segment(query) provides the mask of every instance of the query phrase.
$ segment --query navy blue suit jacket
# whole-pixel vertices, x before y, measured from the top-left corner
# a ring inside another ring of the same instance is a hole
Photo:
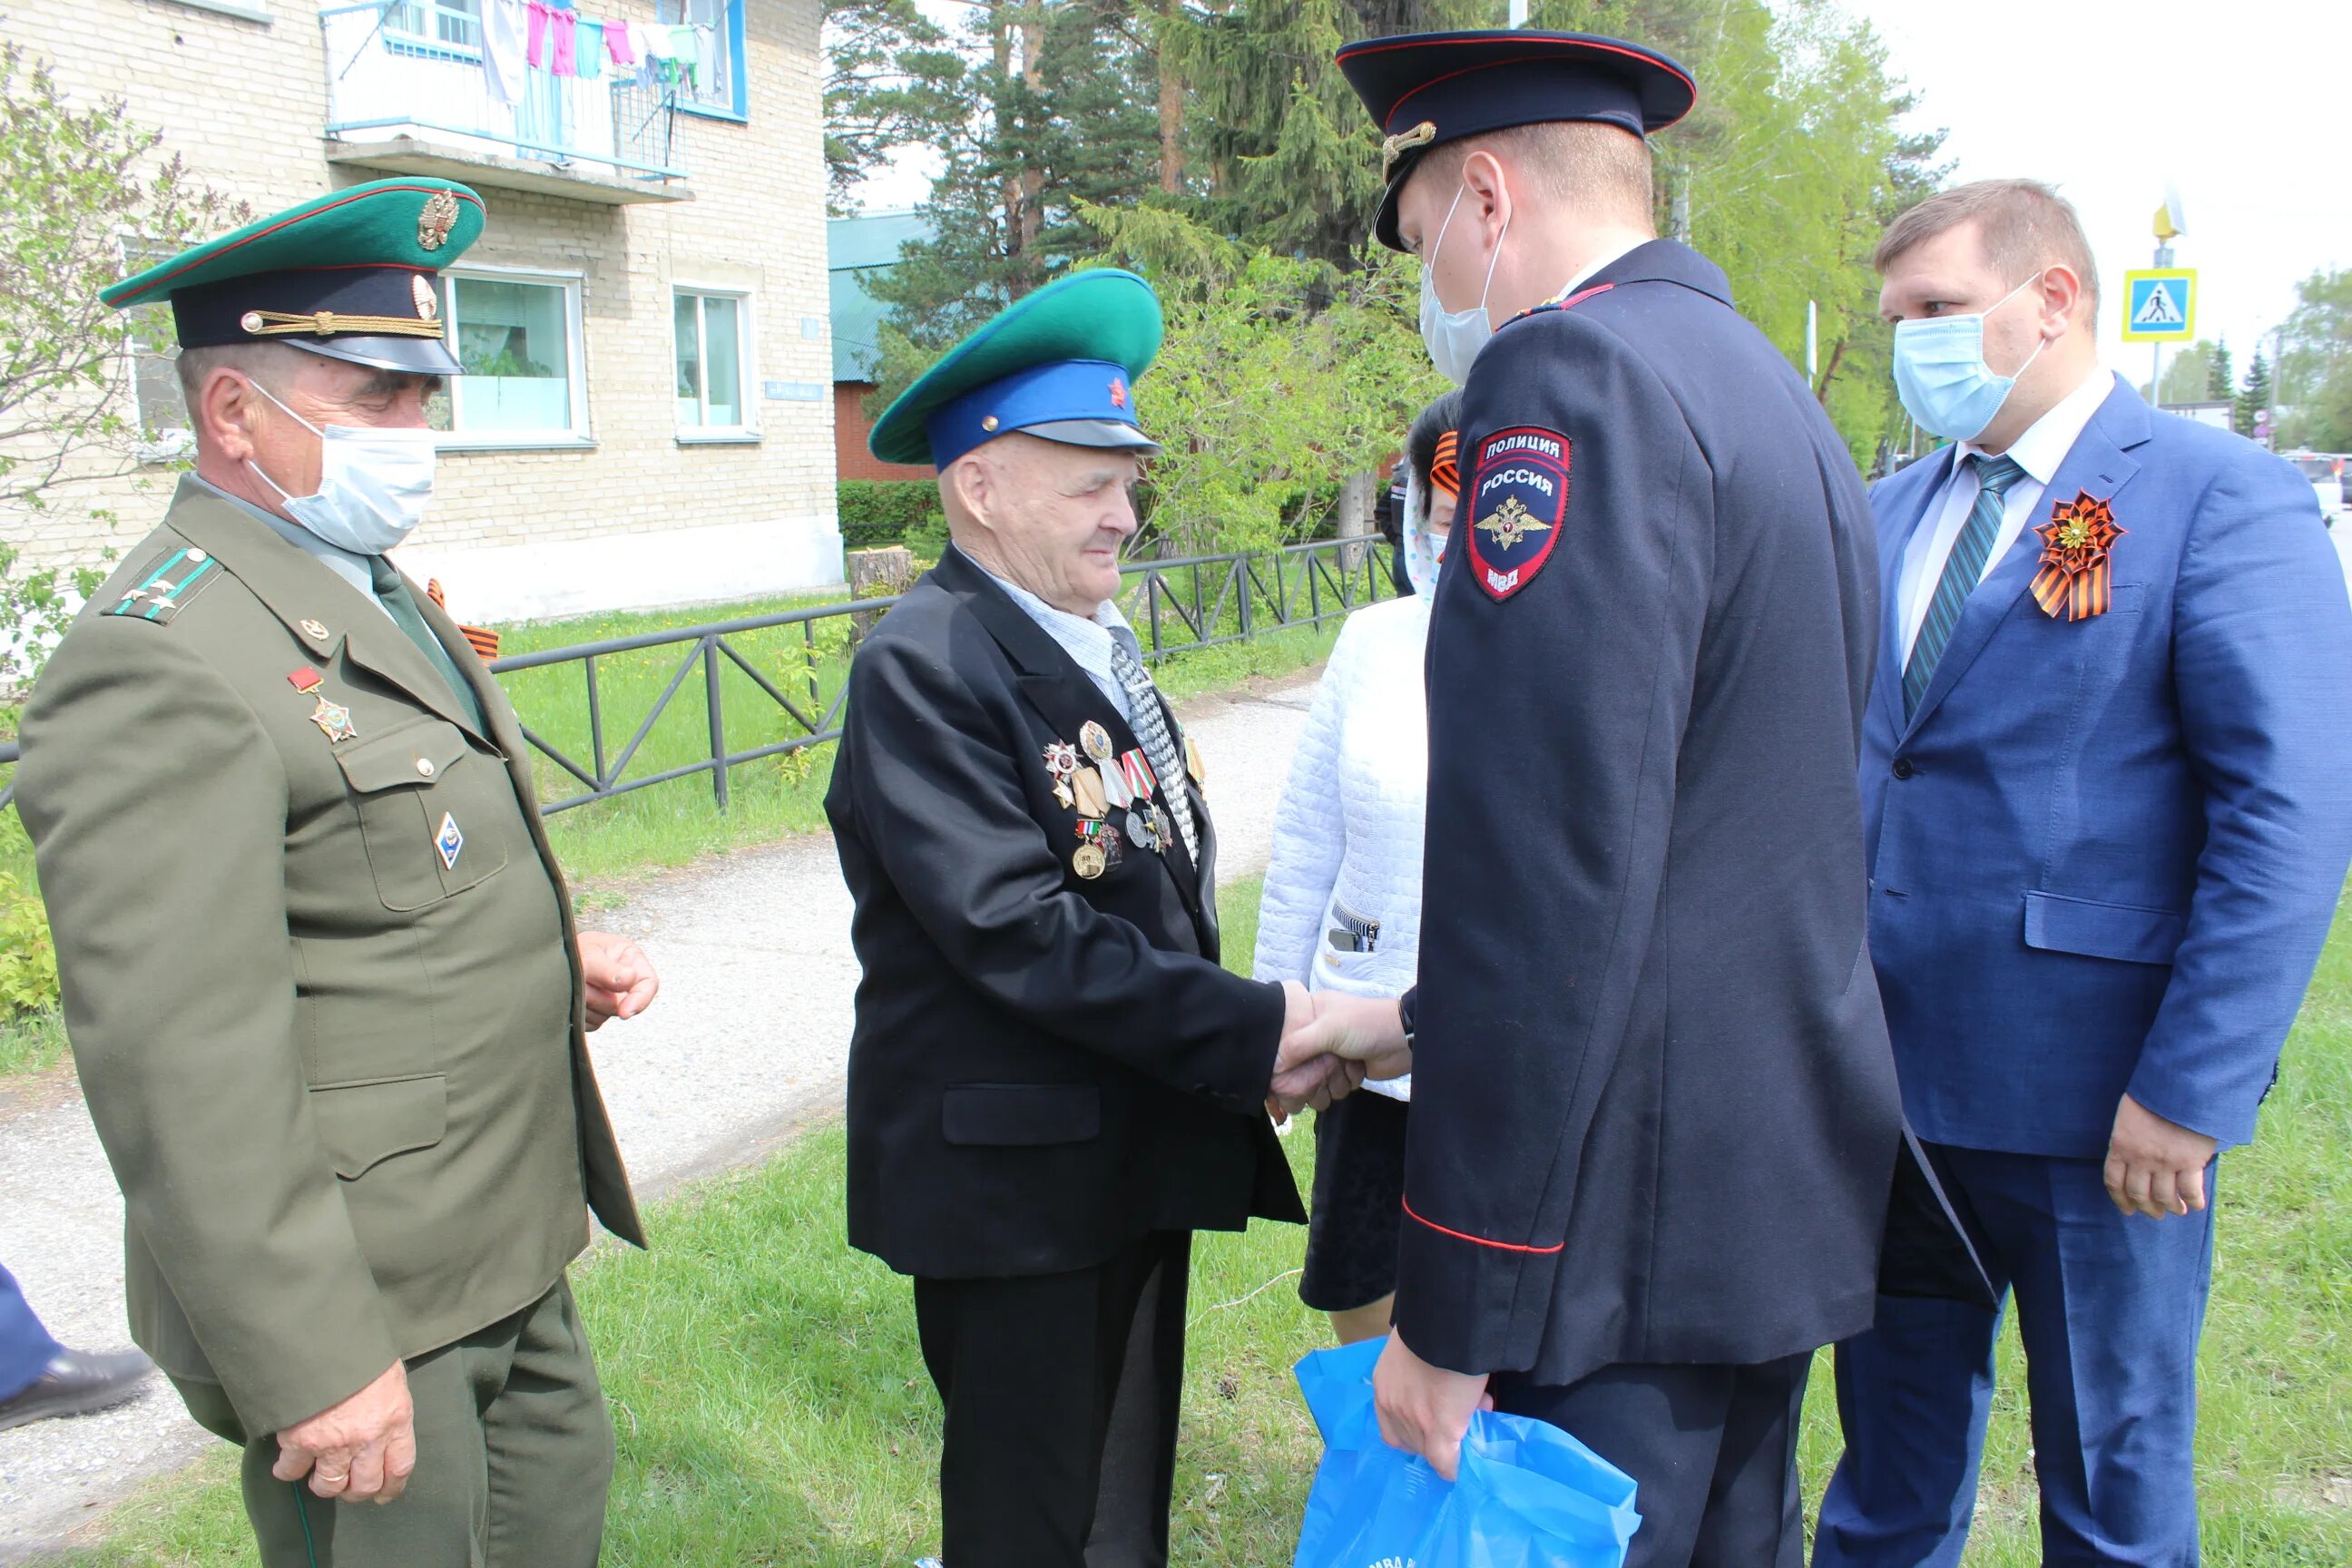
[[[1881,646],[1864,732],[1861,775],[1871,868],[1870,933],[1908,1120],[1924,1139],[1977,1148],[2084,1158],[2103,1155],[2121,1095],[2229,1145],[2246,1142],[2320,950],[2352,856],[2352,601],[2306,485],[2289,466],[2235,436],[2154,411],[2118,383],[2054,474],[2032,521],[2082,492],[2110,501],[2123,536],[2112,546],[2112,608],[2078,623],[2047,616],[2029,591],[2043,545],[2030,525],[1970,597],[1916,712],[1906,721],[1896,588],[1906,546],[1935,508],[1954,461],[1948,447],[1874,489],[1882,582]]]

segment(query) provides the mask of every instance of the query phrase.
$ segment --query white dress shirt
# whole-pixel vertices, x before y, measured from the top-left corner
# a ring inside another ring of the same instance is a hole
[[[1582,288],[1594,276],[1647,241],[1636,241],[1600,256],[1573,276],[1552,300],[1556,301],[1564,300]]]
[[[995,581],[1023,611],[1068,653],[1082,670],[1131,726],[1134,716],[1126,689],[1112,668],[1112,648],[1115,637],[1128,639],[1130,652],[1140,658],[1139,642],[1114,602],[1105,601],[1091,618],[1061,609],[993,572],[964,552],[964,559]]]
[[[1986,576],[2003,560],[2035,515],[2046,487],[2116,384],[2112,372],[2096,367],[2081,385],[2022,433],[2006,453],[2024,472],[2003,494],[2003,520],[1984,564]],[[1915,531],[1904,554],[1896,597],[1901,616],[1899,653],[1906,667],[1950,553],[1981,490],[1968,458],[1984,450],[1972,442],[1961,442],[1939,500],[1929,506],[1927,522]]]

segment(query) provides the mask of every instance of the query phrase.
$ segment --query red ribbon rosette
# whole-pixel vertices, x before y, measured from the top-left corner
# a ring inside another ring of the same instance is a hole
[[[2115,524],[2110,503],[2080,490],[2073,502],[2054,502],[2051,521],[2033,530],[2044,543],[2040,570],[2030,586],[2034,598],[2048,616],[2076,621],[2105,614],[2110,606],[2110,562],[2113,542],[2127,532]]]

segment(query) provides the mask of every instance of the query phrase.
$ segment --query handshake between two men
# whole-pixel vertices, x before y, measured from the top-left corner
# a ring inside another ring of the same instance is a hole
[[[1296,982],[1284,982],[1286,1014],[1267,1101],[1267,1111],[1280,1120],[1305,1109],[1322,1110],[1370,1079],[1391,1079],[1412,1071],[1412,1044],[1404,1029],[1400,999],[1360,996],[1332,992],[1311,993]]]

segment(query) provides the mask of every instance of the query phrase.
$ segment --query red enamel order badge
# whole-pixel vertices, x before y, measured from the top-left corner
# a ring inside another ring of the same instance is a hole
[[[1498,602],[1513,595],[1532,582],[1558,542],[1569,499],[1572,443],[1562,434],[1538,426],[1504,428],[1487,437],[1478,445],[1472,485],[1466,498],[1470,520],[1468,549],[1473,573],[1482,589]]]

